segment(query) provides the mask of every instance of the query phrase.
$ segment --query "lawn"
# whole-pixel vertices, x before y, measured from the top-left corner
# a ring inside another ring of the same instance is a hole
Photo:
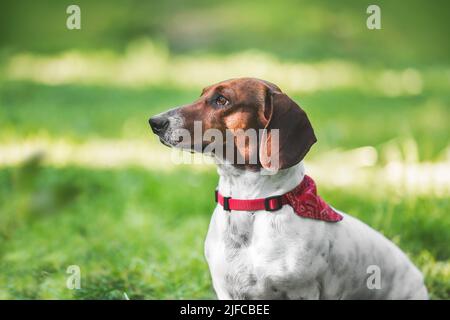
[[[15,166],[8,166],[0,168],[0,262],[0,293],[2,298],[27,299],[67,298],[122,299],[125,292],[130,299],[214,298],[206,263],[203,257],[203,242],[214,205],[211,195],[218,178],[213,169],[199,170],[184,166],[161,170],[130,166],[122,168],[87,168],[74,165],[58,166],[46,165],[44,159],[37,156]],[[147,127],[147,117],[167,107],[194,98],[197,93],[169,88],[156,88],[144,90],[111,89],[85,86],[46,86],[27,83],[15,83],[4,86],[0,91],[3,103],[0,110],[3,122],[1,138],[4,142],[42,135],[56,139],[65,138],[75,144],[97,137],[105,139],[137,138],[146,139],[157,152],[170,152],[165,148],[158,149],[157,142]],[[400,245],[426,274],[426,281],[433,298],[450,298],[449,254],[449,198],[430,194],[401,194],[381,185],[373,192],[370,184],[365,188],[330,188],[324,184],[319,187],[325,199],[376,228]],[[424,131],[428,121],[421,110],[428,97],[387,99],[353,92],[337,91],[324,94],[311,94],[302,99],[315,124],[319,141],[311,161],[328,149],[339,148],[349,149],[363,145],[373,145],[382,150],[383,142],[406,134],[418,141],[420,158],[432,161],[445,145],[445,124],[438,124]],[[80,265],[82,277],[81,290],[66,289],[66,268],[70,265]],[[124,122],[135,118],[137,128],[129,133],[124,130]],[[449,109],[439,109],[443,117],[449,119]],[[400,119],[404,121],[402,126],[393,125]],[[333,105],[329,101],[339,101],[342,105]],[[383,165],[381,158],[375,167]]]
[[[318,141],[304,161],[307,169],[317,182],[320,194],[333,206],[358,218],[380,231],[404,250],[425,275],[426,284],[433,299],[450,299],[450,130],[450,80],[447,2],[409,1],[407,10],[402,2],[381,1],[383,30],[368,31],[365,24],[366,4],[358,0],[334,1],[266,1],[260,4],[243,0],[220,2],[203,1],[145,2],[79,1],[83,16],[82,30],[71,32],[65,28],[65,2],[6,1],[0,13],[0,217],[0,299],[215,299],[203,250],[203,244],[214,203],[212,195],[218,179],[213,165],[175,165],[170,160],[171,150],[161,145],[149,129],[147,121],[151,115],[197,99],[203,86],[229,77],[256,76],[275,82],[305,109],[315,129]],[[67,288],[67,267],[77,265],[81,272],[81,289]]]

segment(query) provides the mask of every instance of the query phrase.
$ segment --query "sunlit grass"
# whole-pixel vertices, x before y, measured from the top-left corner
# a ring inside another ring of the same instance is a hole
[[[199,165],[177,166],[170,162],[171,150],[162,146],[150,131],[147,121],[149,116],[196,98],[200,89],[181,89],[171,86],[158,86],[138,89],[80,85],[43,85],[25,82],[9,82],[0,86],[0,298],[63,298],[124,299],[124,292],[130,299],[189,298],[214,298],[206,262],[203,258],[203,241],[214,204],[212,194],[218,180],[214,168]],[[427,285],[433,298],[450,298],[449,236],[448,159],[448,93],[424,87],[422,94],[393,97],[354,90],[336,90],[291,95],[307,110],[319,140],[305,160],[307,171],[317,180],[320,194],[334,206],[359,218],[395,241],[414,261],[425,274]],[[66,289],[67,267],[73,264],[80,265],[82,273],[82,290]]]
[[[253,50],[234,53],[226,56],[200,55],[174,56],[169,53],[168,49],[147,39],[143,39],[130,44],[123,55],[107,50],[89,53],[78,51],[69,51],[51,55],[40,55],[32,53],[20,53],[8,58],[4,65],[4,78],[8,80],[24,80],[50,85],[73,84],[108,85],[123,87],[137,87],[169,85],[184,89],[200,88],[225,79],[247,76],[265,79],[276,83],[285,90],[301,93],[338,89],[352,89],[372,92],[381,95],[389,96],[418,95],[422,93],[425,87],[431,84],[440,83],[441,88],[449,88],[448,77],[449,69],[436,71],[432,68],[423,68],[419,70],[412,67],[396,69],[382,69],[368,68],[353,61],[343,60],[328,60],[312,63],[305,63],[293,61],[282,61],[270,53]]]
[[[307,171],[314,176],[317,181],[328,186],[343,187],[371,186],[386,189],[393,189],[396,193],[425,194],[440,196],[450,196],[450,149],[446,151],[445,157],[437,162],[418,162],[418,152],[416,142],[410,140],[399,144],[391,143],[381,148],[380,155],[374,147],[369,146],[346,150],[340,149],[326,151],[306,160]],[[36,137],[28,140],[13,140],[0,145],[0,167],[21,165],[34,158],[38,159],[45,165],[55,167],[67,167],[74,166],[94,169],[139,167],[143,168],[170,171],[189,166],[190,170],[214,170],[213,160],[209,157],[174,149],[170,149],[158,143],[141,140],[106,140],[92,139],[83,143],[78,143],[62,138],[54,140]],[[401,155],[406,148],[406,159]]]

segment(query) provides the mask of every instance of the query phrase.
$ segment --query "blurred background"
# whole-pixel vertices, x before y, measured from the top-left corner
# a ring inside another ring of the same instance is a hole
[[[200,1],[15,1],[2,1],[0,13],[0,299],[147,299],[215,299],[203,251],[203,242],[214,205],[212,194],[218,179],[213,165],[174,165],[169,149],[161,145],[148,128],[147,118],[176,105],[196,100],[204,86],[232,77],[254,76],[276,83],[307,111],[319,140],[306,159],[306,168],[318,183],[320,194],[332,205],[357,217],[383,233],[401,247],[423,271],[432,299],[450,299],[450,157],[449,128],[450,116],[449,1],[331,1],[252,1],[248,0]],[[75,3],[81,7],[81,30],[66,29],[67,7]],[[381,7],[381,31],[366,28],[367,8],[372,3]],[[77,264],[81,270],[81,290],[71,290],[66,287],[66,268]]]

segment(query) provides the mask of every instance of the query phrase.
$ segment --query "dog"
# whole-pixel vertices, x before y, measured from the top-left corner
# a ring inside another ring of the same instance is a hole
[[[316,140],[313,129],[305,112],[277,86],[267,81],[253,78],[238,78],[224,81],[205,88],[202,92],[200,98],[193,103],[173,109],[150,118],[149,122],[152,130],[165,145],[193,151],[204,152],[213,140],[204,138],[188,141],[180,138],[180,130],[193,134],[196,120],[203,130],[213,129],[223,134],[227,131],[231,132],[231,138],[220,144],[216,151],[210,153],[216,160],[220,178],[215,196],[217,204],[212,216],[205,242],[205,255],[210,271],[214,289],[219,299],[428,299],[428,293],[421,273],[398,247],[382,235],[357,219],[328,205],[318,194],[313,179],[305,174],[303,159]],[[236,143],[237,138],[248,129],[263,130],[264,134],[259,136],[256,144]],[[231,143],[235,152],[232,156],[225,156],[217,150],[228,148]],[[270,143],[278,129],[278,140],[276,151]],[[257,163],[246,163],[256,154]],[[235,163],[238,156],[244,159],[244,163]]]

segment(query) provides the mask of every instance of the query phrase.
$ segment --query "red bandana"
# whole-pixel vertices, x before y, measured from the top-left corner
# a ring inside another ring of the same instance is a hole
[[[265,198],[247,200],[241,199],[235,199],[228,197],[223,197],[220,193],[216,191],[216,202],[223,206],[225,210],[246,211],[257,211],[259,210],[274,211],[281,209],[283,205],[290,205],[296,214],[302,217],[316,219],[331,222],[337,222],[342,220],[343,216],[338,213],[329,206],[321,197],[317,195],[317,191],[315,183],[309,176],[305,175],[301,183],[294,189],[287,193],[280,196]]]
[[[294,211],[300,216],[315,219],[332,222],[337,222],[342,220],[344,217],[335,211],[317,194],[317,189],[314,180],[308,176],[306,174],[301,184],[291,191],[284,195],[287,199],[289,205],[293,207]]]

